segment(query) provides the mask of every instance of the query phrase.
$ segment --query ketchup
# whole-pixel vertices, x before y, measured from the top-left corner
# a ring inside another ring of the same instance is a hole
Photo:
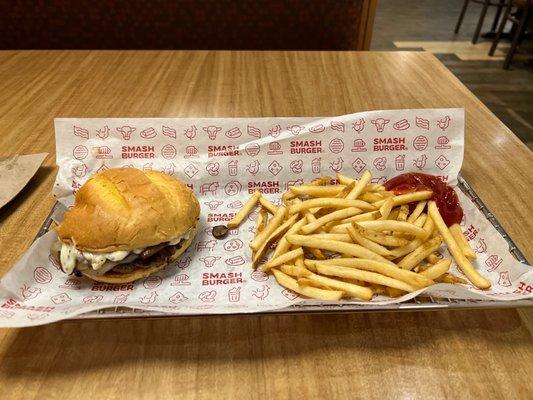
[[[392,191],[396,194],[401,194],[414,191],[429,190],[433,190],[433,198],[446,225],[449,226],[460,223],[463,216],[463,211],[461,207],[456,193],[451,187],[435,176],[421,173],[405,173],[394,178],[385,183],[385,190]]]

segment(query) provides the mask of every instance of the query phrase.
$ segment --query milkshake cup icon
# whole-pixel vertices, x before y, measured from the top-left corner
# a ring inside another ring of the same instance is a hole
[[[321,158],[316,158],[312,160],[312,172],[316,174],[320,173],[321,169]]]
[[[228,290],[228,298],[230,302],[238,302],[240,299],[240,293],[241,287],[234,287]]]
[[[395,158],[395,162],[396,170],[400,171],[404,170],[405,164],[405,155],[399,155]]]
[[[237,174],[237,170],[238,162],[237,160],[233,160],[228,162],[228,171],[230,176],[236,176]]]

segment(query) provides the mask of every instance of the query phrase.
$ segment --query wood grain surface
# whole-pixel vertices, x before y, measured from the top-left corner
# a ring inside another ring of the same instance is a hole
[[[531,398],[533,394],[533,311],[501,310],[286,316],[66,322],[36,328],[0,330],[0,391],[2,398],[38,399],[69,398],[234,398],[369,398]],[[26,189],[0,212],[0,273],[4,275],[28,247],[54,202],[51,193],[55,172],[53,117],[303,116],[340,115],[364,110],[430,107],[464,107],[466,111],[466,151],[462,174],[495,214],[527,257],[533,261],[532,153],[430,53],[285,52],[46,51],[0,52],[0,156],[48,151],[51,155]]]

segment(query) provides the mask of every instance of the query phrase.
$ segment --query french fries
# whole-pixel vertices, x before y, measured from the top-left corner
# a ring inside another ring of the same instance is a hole
[[[276,240],[277,245],[262,268],[264,272],[273,274],[280,285],[301,295],[321,300],[336,301],[342,298],[352,298],[369,302],[375,294],[396,297],[419,290],[439,282],[459,284],[467,281],[450,273],[452,258],[441,259],[440,246],[446,245],[457,265],[474,285],[483,289],[490,288],[490,282],[478,273],[469,260],[476,257],[458,225],[446,226],[433,198],[431,189],[397,194],[378,184],[371,183],[372,177],[368,170],[357,180],[337,173],[337,184],[329,177],[321,177],[301,186],[291,186],[282,196],[281,206],[277,206],[256,191],[227,225],[231,229],[237,227],[256,206],[260,206],[255,229],[255,237],[250,244],[254,269],[259,265]]]

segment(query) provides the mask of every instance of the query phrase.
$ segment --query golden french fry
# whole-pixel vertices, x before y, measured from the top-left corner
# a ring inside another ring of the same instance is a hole
[[[294,215],[287,220],[277,228],[263,241],[260,246],[256,251],[254,255],[252,260],[252,264],[254,268],[261,259],[265,251],[275,239],[282,235],[292,226],[297,222],[298,215]]]
[[[438,256],[434,254],[431,254],[426,257],[427,262],[431,264],[435,264],[441,261],[441,260]]]
[[[379,219],[387,219],[389,216],[394,206],[394,202],[393,198],[387,198],[389,199],[385,199],[383,203],[379,209],[380,215],[381,213],[381,218]]]
[[[360,179],[357,182],[355,186],[346,197],[346,199],[357,199],[359,195],[360,195],[367,184],[370,183],[372,177],[370,172],[367,170],[365,170],[362,175]]]
[[[380,196],[377,192],[373,192],[367,191],[369,192],[363,192],[358,198],[361,200],[366,201],[370,203],[373,203],[379,201],[383,199],[381,195]]]
[[[414,223],[419,216],[423,211],[425,208],[427,204],[427,201],[425,200],[417,202],[417,205],[413,211],[409,216],[407,220],[407,222]]]
[[[384,220],[376,220],[372,221],[362,221],[357,223],[364,228],[380,231],[390,231],[407,233],[413,235],[417,237],[423,237],[426,233],[423,228],[418,227],[414,225],[404,221]]]
[[[451,264],[451,260],[449,259],[443,259],[432,265],[420,273],[420,275],[422,275],[430,279],[434,280],[438,278],[447,272],[448,272],[449,268]]]
[[[357,183],[356,182],[354,179],[347,177],[339,173],[336,175],[338,182],[343,185],[348,185],[353,182]]]
[[[329,240],[336,240],[349,243],[352,243],[353,241],[349,234],[335,233],[320,233],[316,234],[311,234],[306,237],[315,238]]]
[[[304,258],[304,256],[299,256],[294,260],[295,262],[295,266],[300,267],[305,269]]]
[[[248,215],[256,205],[262,194],[257,190],[248,200],[232,219],[226,224],[229,229],[233,229],[239,226],[242,222]]]
[[[336,209],[352,207],[360,208],[361,210],[370,211],[375,210],[375,207],[368,203],[360,200],[355,200],[335,198],[315,198],[313,199],[305,200],[300,203],[292,205],[289,209],[289,213],[292,214],[304,211],[309,209],[318,207],[323,208],[334,208]]]
[[[292,186],[289,188],[291,192],[297,195],[304,195],[314,197],[334,197],[341,193],[346,186],[344,185],[331,185],[327,186],[305,185],[298,186]]]
[[[484,277],[478,272],[464,255],[460,248],[454,239],[448,228],[444,222],[435,202],[431,200],[428,204],[428,209],[429,215],[434,222],[437,228],[447,245],[450,252],[458,265],[471,283],[481,289],[485,289],[490,288],[491,282]]]
[[[327,214],[319,218],[314,221],[309,223],[303,227],[302,226],[301,232],[305,234],[309,234],[315,231],[326,224],[332,221],[337,221],[361,213],[360,209],[353,207],[342,209]]]
[[[402,296],[407,293],[405,291],[389,287],[385,287],[384,292],[387,296],[388,296],[393,298]]]
[[[278,209],[278,207],[276,206],[271,202],[267,199],[264,197],[262,195],[259,199],[259,202],[263,208],[264,207],[270,214],[274,215]]]
[[[335,276],[352,279],[356,279],[371,283],[382,285],[410,292],[418,290],[417,288],[399,280],[373,272],[351,268],[317,262],[313,267],[314,267],[319,274],[326,275]]]
[[[443,283],[461,284],[465,284],[468,282],[467,281],[450,273],[446,273],[441,276],[435,280],[436,282]]]
[[[316,259],[323,260],[327,258],[325,256],[320,249],[312,248],[307,248],[307,249]]]
[[[409,213],[409,206],[406,204],[404,204],[400,206],[400,207],[397,218],[398,221],[407,221],[407,217]]]
[[[348,234],[352,238],[354,243],[357,243],[379,255],[384,256],[389,256],[390,252],[387,248],[366,238],[362,236],[356,228],[352,225],[347,228]]]
[[[356,181],[352,182],[347,185],[345,185],[344,189],[335,196],[337,198],[346,198],[346,197],[351,191],[355,186],[355,182]]]
[[[379,218],[381,216],[380,211],[370,211],[372,212],[367,212],[342,220],[341,223],[349,223],[353,222],[366,221],[375,220]]]
[[[332,290],[334,289],[328,286],[317,282],[309,278],[299,278],[298,277],[297,282],[300,287],[305,287],[309,286],[326,290]]]
[[[255,232],[256,235],[262,231],[263,231],[268,221],[268,215],[267,211],[263,208],[262,207],[259,211],[258,218],[257,216]]]
[[[300,246],[316,248],[349,255],[356,257],[370,259],[383,262],[388,264],[395,265],[395,264],[383,257],[357,244],[341,242],[339,241],[311,238],[304,235],[298,235],[294,234],[287,236],[287,239],[291,244]]]
[[[358,224],[354,224],[353,226],[363,237],[381,245],[391,247],[398,247],[405,246],[410,242],[406,239],[390,235],[386,235],[380,232],[364,228]]]
[[[275,258],[287,252],[292,245],[287,241],[287,235],[291,235],[294,233],[300,232],[300,230],[307,222],[306,218],[304,217],[293,225],[289,229],[281,238],[278,242],[278,244],[274,250],[274,253],[272,254],[272,258]]]
[[[407,254],[398,264],[399,268],[410,270],[416,266],[429,255],[431,254],[439,248],[443,240],[439,237],[436,237],[424,243],[417,248],[411,253]]]
[[[327,176],[322,176],[322,177],[315,179],[311,181],[310,185],[318,186],[322,186],[327,185],[331,182],[332,178],[333,177]]]
[[[285,218],[288,209],[284,206],[280,206],[276,211],[274,215],[270,220],[264,229],[264,230],[257,234],[254,239],[250,244],[250,247],[255,251],[257,251],[261,245],[282,223]]]
[[[297,197],[297,195],[292,192],[290,190],[284,193],[283,192],[282,198],[282,202],[285,204],[289,204],[291,200]]]
[[[303,250],[300,246],[297,249],[289,251],[289,252],[282,254],[275,258],[270,259],[263,267],[263,271],[266,272],[272,268],[286,263],[294,259],[299,256],[304,254]]]
[[[311,281],[321,286],[330,288],[334,290],[339,290],[343,292],[350,297],[352,297],[367,301],[371,300],[373,293],[371,289],[367,287],[360,286],[355,284],[342,281],[322,276],[309,272],[309,274],[305,277]]]
[[[423,227],[427,218],[427,214],[423,213],[418,216],[418,218],[414,221],[414,225],[419,227]]]
[[[425,191],[421,191],[411,192],[399,195],[393,197],[394,202],[394,206],[397,206],[414,202],[418,202],[418,201],[431,199],[433,195],[432,191],[427,190]],[[382,200],[372,204],[377,207],[381,207],[381,206],[385,200]]]
[[[337,258],[335,259],[329,259],[320,261],[316,260],[304,260],[305,265],[310,268],[317,264],[316,263],[337,265],[339,266],[374,272],[402,281],[414,287],[425,287],[433,284],[434,282],[429,278],[408,270],[404,270],[392,265],[373,260],[353,258]]]
[[[463,253],[467,259],[472,260],[476,259],[477,257],[475,253],[470,246],[468,242],[463,234],[461,227],[457,224],[453,224],[453,225],[449,227],[450,232]]]
[[[387,220],[391,220],[396,221],[399,213],[399,208],[394,208],[390,213],[387,219]]]
[[[311,272],[304,267],[301,267],[293,265],[284,264],[277,267],[277,268],[286,274],[295,277],[303,277],[307,276],[311,274]]]
[[[342,291],[325,290],[317,288],[311,286],[301,287],[298,284],[297,280],[282,272],[274,268],[273,272],[276,279],[278,283],[282,286],[299,294],[309,297],[321,300],[335,301],[341,299],[343,295]]]

